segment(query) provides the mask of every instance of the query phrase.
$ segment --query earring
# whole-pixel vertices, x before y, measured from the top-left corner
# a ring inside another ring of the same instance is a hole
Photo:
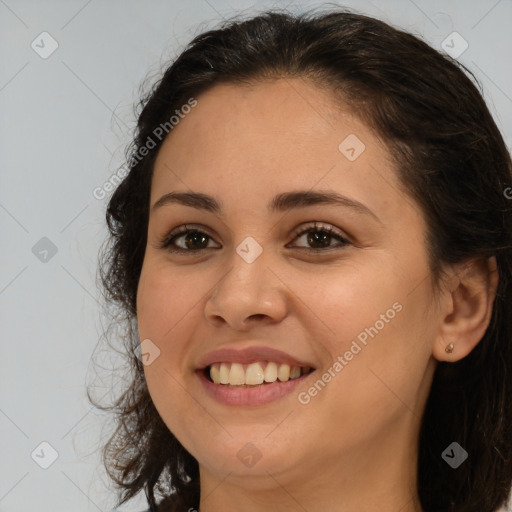
[[[445,352],[450,353],[452,353],[454,348],[454,343],[451,343],[445,347]]]

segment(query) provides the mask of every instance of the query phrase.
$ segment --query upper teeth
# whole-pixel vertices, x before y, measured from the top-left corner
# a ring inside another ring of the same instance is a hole
[[[284,364],[280,364],[273,362],[255,362],[247,365],[236,363],[216,363],[210,366],[209,374],[214,383],[228,385],[258,385],[264,382],[271,383],[277,380],[282,382],[297,378],[303,374],[308,373],[309,368]]]

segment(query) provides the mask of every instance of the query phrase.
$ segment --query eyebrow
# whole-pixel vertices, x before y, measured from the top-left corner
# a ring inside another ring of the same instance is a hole
[[[296,191],[278,194],[269,202],[267,207],[270,212],[283,212],[315,205],[336,205],[352,209],[357,212],[370,216],[381,223],[380,219],[366,206],[358,201],[337,193],[330,191]],[[222,211],[222,203],[218,201],[213,197],[203,193],[193,192],[171,192],[164,195],[157,200],[152,207],[152,211],[169,204],[179,204],[221,215]]]

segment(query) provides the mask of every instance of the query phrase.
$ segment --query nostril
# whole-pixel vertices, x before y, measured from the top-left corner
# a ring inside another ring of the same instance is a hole
[[[254,318],[258,319],[263,318],[267,315],[261,314],[256,314],[252,315],[248,318]]]

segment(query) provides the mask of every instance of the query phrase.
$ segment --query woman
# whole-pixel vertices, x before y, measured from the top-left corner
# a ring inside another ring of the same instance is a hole
[[[457,64],[411,35],[372,18],[336,10],[320,15],[270,12],[199,35],[168,69],[141,104],[137,134],[130,151],[130,172],[113,195],[106,214],[111,236],[103,254],[101,274],[108,297],[127,315],[127,346],[133,373],[125,392],[113,406],[119,426],[104,450],[106,468],[122,492],[121,504],[144,488],[151,510],[396,511],[493,512],[505,504],[512,481],[512,378],[511,285],[512,261],[511,156],[478,90]]]

